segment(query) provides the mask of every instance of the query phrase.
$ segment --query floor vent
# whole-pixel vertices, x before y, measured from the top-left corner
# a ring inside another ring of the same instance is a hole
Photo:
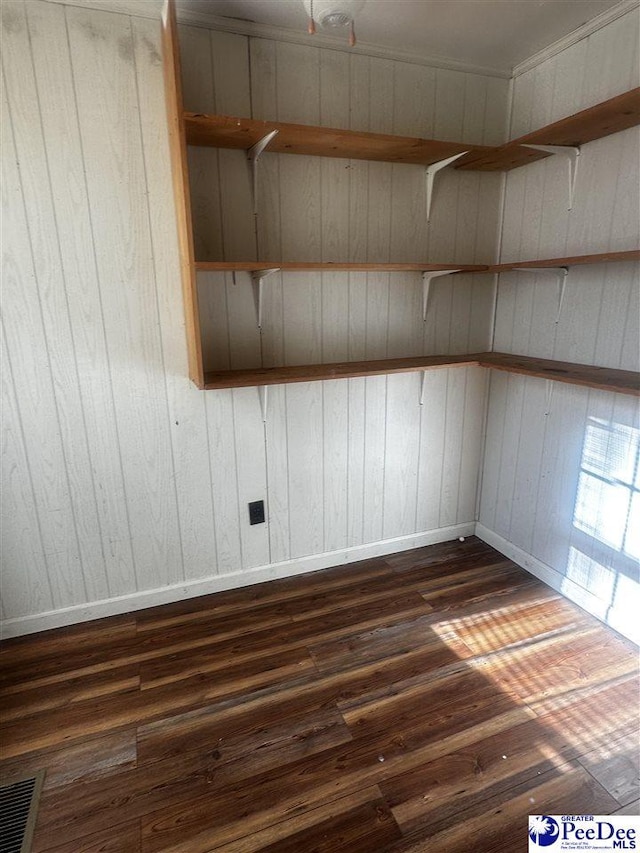
[[[43,771],[34,776],[0,787],[0,853],[30,853],[37,812],[39,797],[44,778]]]

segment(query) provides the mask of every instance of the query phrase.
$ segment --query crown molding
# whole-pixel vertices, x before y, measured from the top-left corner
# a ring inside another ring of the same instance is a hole
[[[436,56],[425,56],[418,53],[361,42],[350,48],[342,38],[320,34],[309,36],[306,32],[268,25],[189,10],[179,0],[176,4],[178,22],[182,24],[267,39],[327,49],[426,66],[507,79],[511,78],[511,69],[478,65]],[[159,19],[164,0],[46,0],[53,3],[141,17]]]
[[[640,0],[623,0],[619,3],[590,20],[572,32],[554,42],[536,53],[513,68],[512,77],[517,77],[533,69],[539,65],[611,23],[629,13],[640,8]]]
[[[359,41],[354,47],[349,47],[346,43],[345,39],[318,33],[312,36],[303,30],[299,31],[291,29],[197,12],[185,8],[178,0],[177,4],[178,22],[184,24],[254,37],[327,49],[426,66],[507,79],[511,78],[511,69],[473,64],[437,56],[427,56],[419,53]]]
[[[529,71],[571,46],[627,14],[640,8],[640,0],[623,0],[570,33],[537,52],[511,69],[479,65],[437,56],[425,56],[418,53],[361,42],[351,48],[346,45],[343,39],[322,34],[310,36],[305,32],[189,10],[181,0],[177,0],[178,21],[182,24],[250,36],[340,51],[426,66],[507,79],[515,78]],[[146,18],[159,19],[164,0],[45,0],[48,2]]]

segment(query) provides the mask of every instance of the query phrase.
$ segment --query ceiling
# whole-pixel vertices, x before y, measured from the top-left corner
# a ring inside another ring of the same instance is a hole
[[[359,45],[369,44],[418,54],[426,58],[437,57],[496,69],[509,70],[538,51],[571,32],[594,17],[616,5],[619,0],[366,0],[363,10],[356,16],[356,29]],[[280,27],[306,33],[307,17],[302,0],[181,0],[180,5],[183,9]],[[337,35],[335,30],[319,31],[324,34]],[[336,0],[335,7],[339,8],[341,0]]]

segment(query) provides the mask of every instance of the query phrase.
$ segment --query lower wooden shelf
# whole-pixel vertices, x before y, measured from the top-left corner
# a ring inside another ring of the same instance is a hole
[[[330,272],[334,271],[357,272],[420,272],[441,271],[464,272],[487,272],[490,268],[485,265],[445,264],[420,262],[402,263],[328,262],[313,262],[253,261],[239,262],[217,261],[197,261],[194,268],[199,272],[215,272],[234,271],[255,272],[276,269],[283,272],[302,272],[311,271]]]
[[[477,354],[442,355],[355,362],[346,362],[251,369],[215,371],[206,373],[204,388],[208,390],[339,379],[428,370],[440,368],[476,366],[505,371],[630,395],[640,396],[640,372],[630,371],[495,352],[475,353]]]
[[[636,396],[640,396],[640,372],[601,367],[577,363],[565,362],[511,354],[493,352],[482,354],[479,358],[479,366],[577,385]]]
[[[216,389],[236,387],[245,387],[359,377],[416,371],[455,366],[477,366],[479,355],[443,355],[351,362],[287,366],[282,367],[218,371],[205,373],[205,389]]]

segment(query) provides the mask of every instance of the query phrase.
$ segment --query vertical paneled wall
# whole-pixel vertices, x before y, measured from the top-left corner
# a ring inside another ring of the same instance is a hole
[[[639,545],[636,532],[640,527],[640,496],[637,470],[640,438],[637,403],[633,398],[494,372],[491,377],[480,520],[490,541],[536,571],[573,599],[624,632],[637,634]],[[573,209],[568,211],[567,163],[552,157],[507,174],[502,235],[502,261],[510,261],[637,248],[640,229],[639,133],[637,127],[581,147]],[[562,298],[557,276],[552,272],[502,274],[499,281],[494,346],[499,351],[637,370],[640,356],[640,296],[638,263],[619,263],[570,268]],[[515,136],[639,85],[638,47],[639,13],[635,10],[515,80],[511,131]]]
[[[7,633],[17,633],[336,562],[454,534],[451,525],[473,523],[486,379],[479,369],[435,371],[427,375],[422,407],[418,374],[271,388],[264,424],[256,389],[200,393],[188,380],[157,21],[45,2],[3,1],[3,267],[2,612]],[[255,256],[256,251],[330,259],[348,251],[361,258],[408,252],[461,259],[488,258],[493,224],[477,214],[496,187],[476,175],[446,177],[439,189],[433,231],[426,232],[421,211],[422,175],[408,168],[266,156],[262,176],[258,243],[247,210],[247,173],[234,152],[212,152],[217,168],[202,160],[201,172],[220,204],[211,210],[198,195],[209,252],[219,257]],[[187,29],[182,35],[210,59],[200,70],[185,61],[189,87],[204,86],[198,108],[334,124],[347,119],[354,126],[497,141],[507,83],[358,57]],[[482,347],[474,314],[487,316],[486,286],[469,282],[435,291],[431,332],[414,326],[415,283],[326,276],[320,282],[275,280],[269,309],[276,332],[264,341],[264,362],[400,355],[405,335],[424,348]],[[210,287],[225,307],[210,303],[212,358],[238,367],[256,358],[256,339],[244,283]],[[249,527],[246,503],[266,499],[269,524]]]

